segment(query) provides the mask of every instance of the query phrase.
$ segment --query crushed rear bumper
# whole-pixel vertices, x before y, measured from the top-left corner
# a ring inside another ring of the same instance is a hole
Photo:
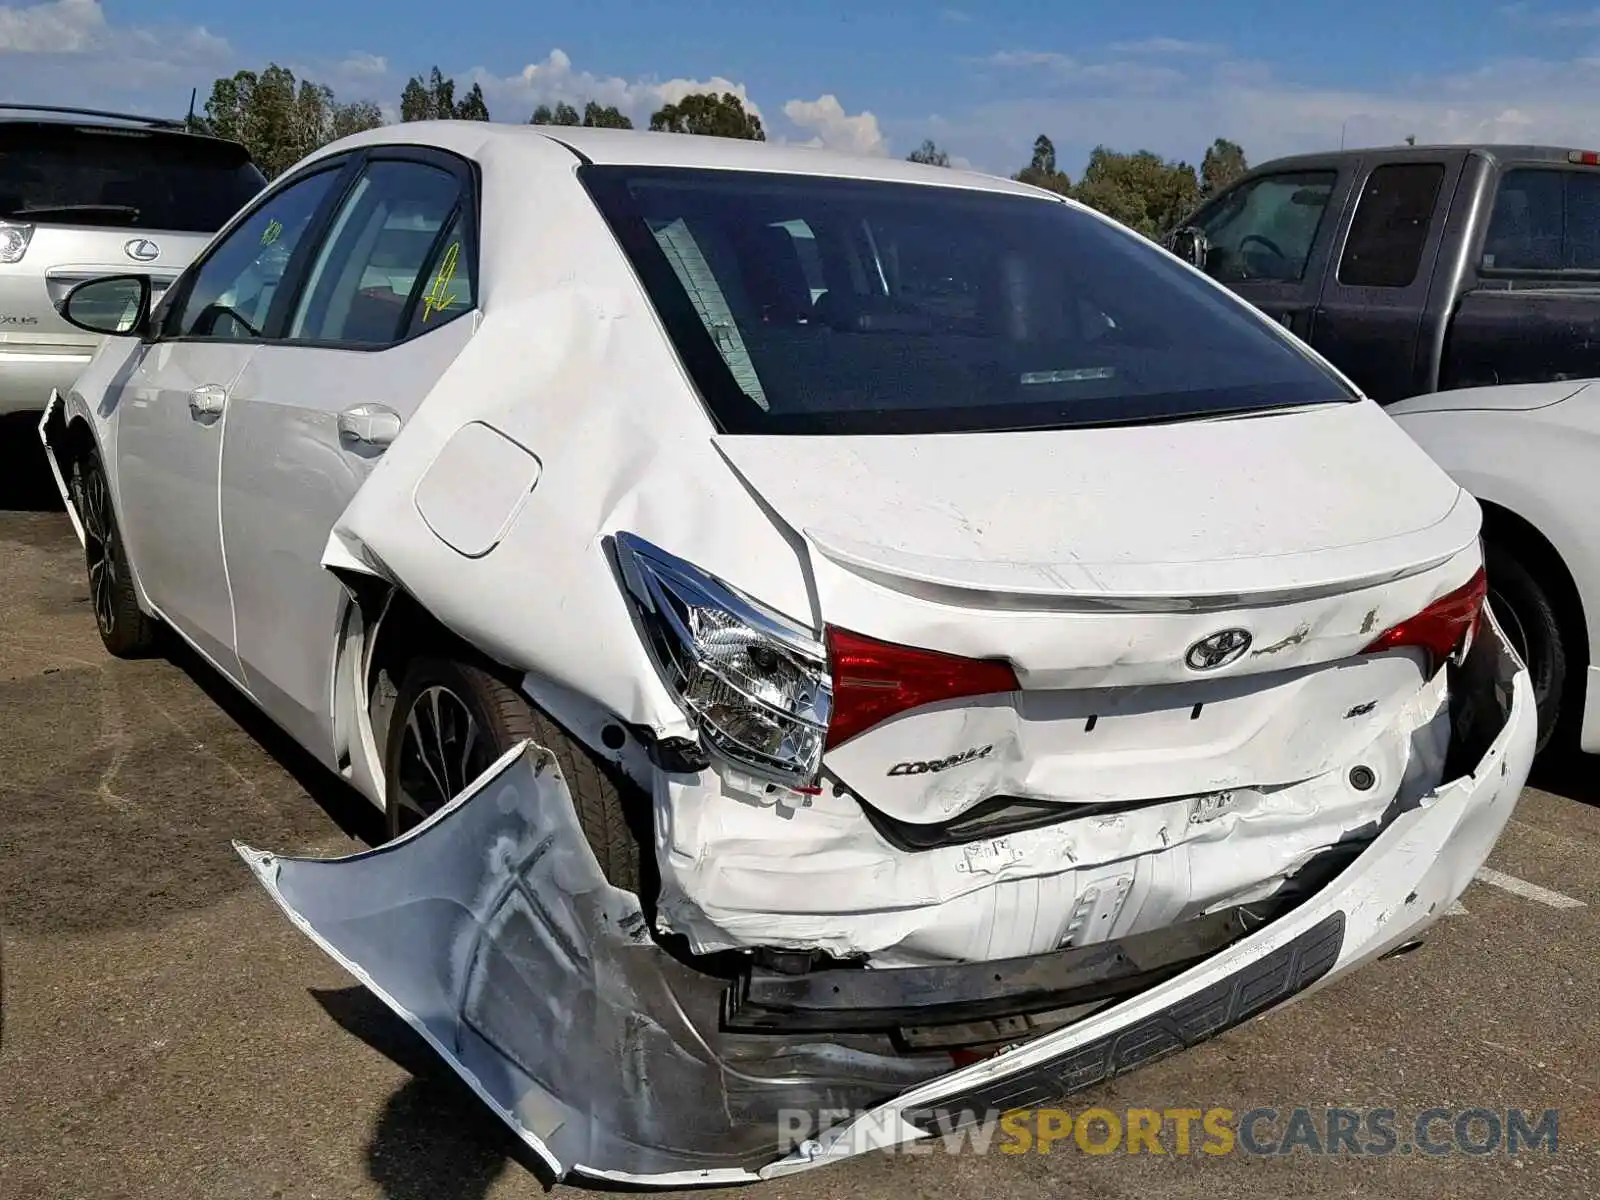
[[[1528,676],[1490,618],[1453,685],[1458,730],[1449,782],[1397,812],[1325,882],[1259,927],[1228,930],[1226,913],[1206,927],[1141,949],[1149,977],[1088,956],[1069,963],[1048,955],[1003,967],[997,991],[958,969],[950,979],[903,976],[904,986],[859,975],[856,1016],[802,983],[812,1011],[797,1020],[793,992],[781,1028],[750,1031],[752,1011],[782,1014],[783,1004],[750,1007],[751,979],[715,978],[676,960],[653,939],[635,897],[607,885],[579,829],[559,773],[547,753],[529,745],[509,753],[456,802],[400,841],[336,862],[286,858],[240,846],[241,854],[292,921],[417,1030],[555,1173],[666,1186],[754,1181],[927,1135],[960,1117],[1048,1103],[1221,1032],[1413,940],[1460,896],[1509,819],[1532,759],[1536,723]],[[998,1019],[1032,975],[1044,990],[1020,1008],[1084,1000],[1085,969],[1112,986],[1090,1013],[1049,1032],[1025,1034],[1000,1053],[957,1070],[944,1050],[907,1043],[905,1023]],[[853,1113],[797,1147],[781,1142],[783,1111]],[[782,996],[784,981],[763,980],[755,992]]]

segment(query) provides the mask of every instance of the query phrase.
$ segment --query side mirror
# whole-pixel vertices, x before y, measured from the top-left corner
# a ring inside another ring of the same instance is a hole
[[[1197,268],[1202,270],[1206,267],[1210,248],[1205,233],[1197,226],[1184,226],[1173,232],[1168,239],[1168,249],[1177,256],[1184,259]]]
[[[104,277],[85,281],[72,288],[60,303],[60,315],[71,325],[92,333],[114,336],[141,336],[147,331],[152,303],[152,281],[149,275],[123,275]]]

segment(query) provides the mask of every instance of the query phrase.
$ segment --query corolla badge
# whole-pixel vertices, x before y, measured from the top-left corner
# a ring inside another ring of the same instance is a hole
[[[1189,668],[1198,671],[1214,670],[1236,661],[1245,654],[1252,642],[1252,635],[1242,628],[1231,628],[1217,632],[1192,644],[1185,653],[1184,661]]]
[[[152,261],[159,257],[160,250],[157,244],[147,239],[132,239],[125,244],[124,249],[128,257],[137,261],[146,262]]]

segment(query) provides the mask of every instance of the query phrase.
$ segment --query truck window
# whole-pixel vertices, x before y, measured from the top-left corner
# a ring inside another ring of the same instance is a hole
[[[1508,171],[1502,179],[1484,248],[1480,267],[1486,271],[1600,271],[1600,175],[1576,170],[1521,168]]]
[[[1338,283],[1347,286],[1403,288],[1415,282],[1445,173],[1443,163],[1406,163],[1381,166],[1371,173],[1358,201],[1338,271]]]
[[[1204,233],[1209,247],[1205,271],[1222,282],[1264,281],[1293,282],[1301,280],[1338,175],[1334,170],[1273,174],[1247,182],[1226,195],[1215,209],[1200,215],[1196,223]]]

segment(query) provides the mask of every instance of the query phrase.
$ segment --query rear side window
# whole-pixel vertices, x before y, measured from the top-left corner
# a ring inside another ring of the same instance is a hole
[[[0,124],[0,218],[31,222],[182,232],[214,233],[263,188],[266,181],[241,146],[226,141],[136,129],[99,129],[44,122],[33,124]]]
[[[1600,272],[1600,174],[1573,170],[1521,168],[1506,172],[1499,189],[1480,264],[1485,271],[1538,272],[1567,271]]]
[[[1371,173],[1358,201],[1338,271],[1338,280],[1341,285],[1392,288],[1409,287],[1417,277],[1445,173],[1444,166],[1435,162],[1382,165]]]
[[[730,433],[850,434],[1058,428],[1173,419],[1353,398],[1344,386],[1235,296],[1189,271],[1144,239],[1088,212],[1054,200],[964,188],[729,171],[585,166],[581,175],[630,258],[719,428]]]

